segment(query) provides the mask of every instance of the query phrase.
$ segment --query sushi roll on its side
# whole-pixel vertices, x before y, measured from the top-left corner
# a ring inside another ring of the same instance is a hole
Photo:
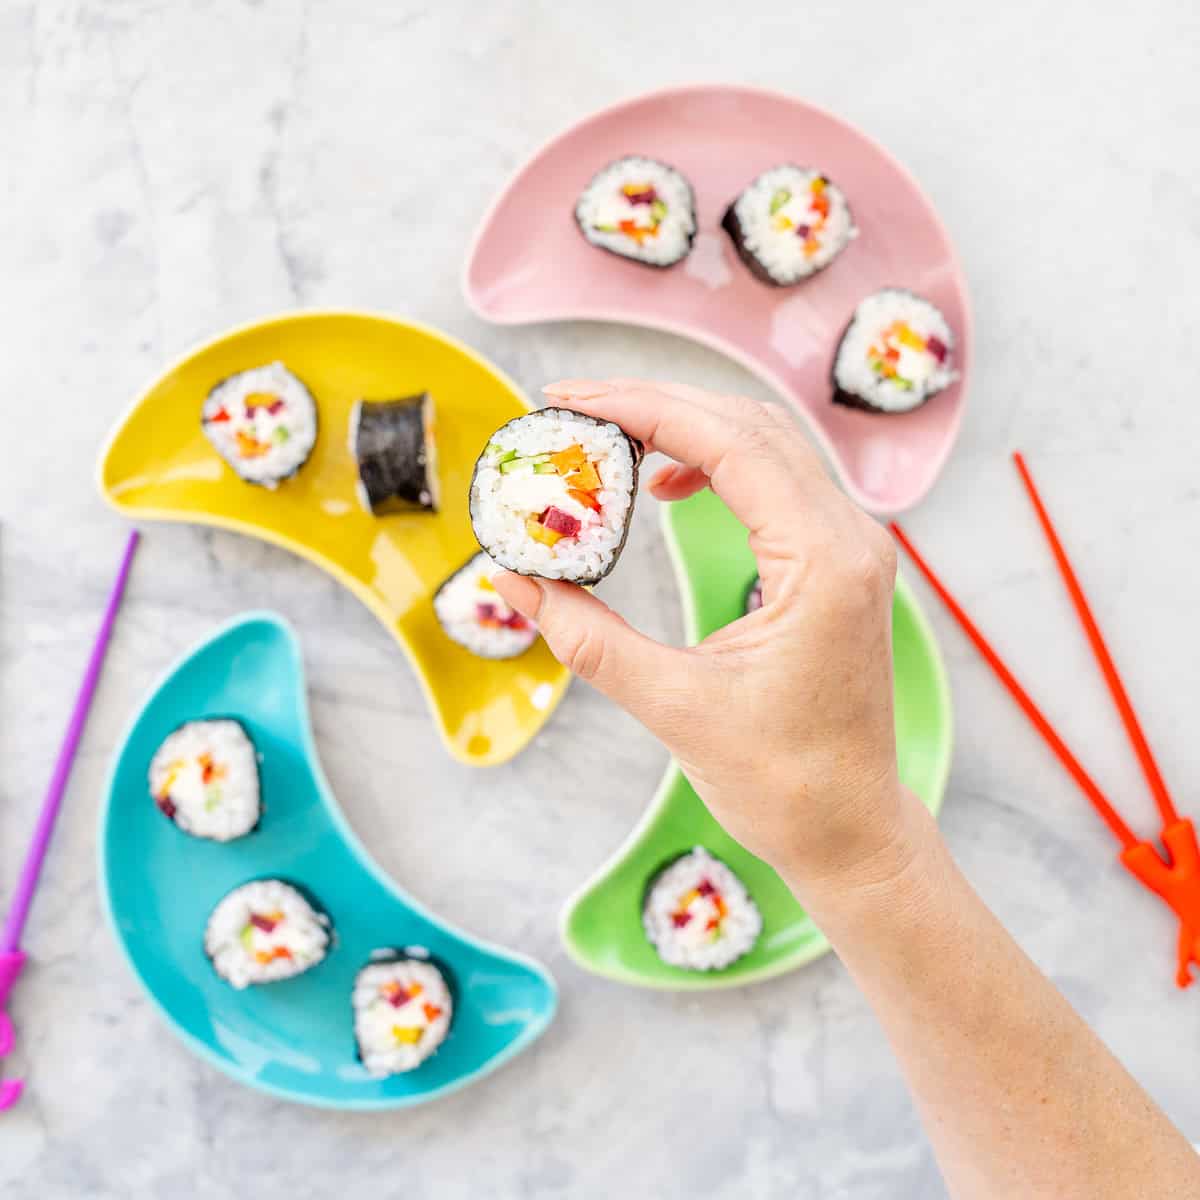
[[[234,374],[213,387],[204,404],[201,417],[203,432],[220,455],[245,482],[271,488],[298,472],[312,453],[318,426],[315,402],[307,387],[279,361]]]
[[[762,929],[760,912],[744,885],[726,864],[699,847],[673,861],[649,883],[642,913],[646,935],[662,960],[670,965],[689,970],[706,971],[726,968],[752,949]]]
[[[230,891],[214,908],[204,934],[205,951],[218,975],[239,990],[248,986],[275,982],[297,976],[319,964],[326,956],[331,938],[330,919],[294,885],[276,878],[251,881]]]
[[[833,368],[834,402],[882,414],[900,413],[914,410],[959,378],[952,364],[954,335],[942,313],[930,302],[904,289],[885,289],[867,297],[857,307],[838,345]]]
[[[575,219],[583,235],[593,246],[652,267],[663,268],[674,265],[689,254],[696,231],[695,200],[691,185],[683,175],[668,164],[646,157],[630,156],[615,161],[599,171],[576,202]]]
[[[831,264],[856,234],[848,202],[840,189],[818,170],[783,164],[768,170],[753,181],[728,208],[721,223],[742,259],[756,277],[771,286],[784,287],[799,283]]]
[[[243,836],[257,827],[261,813],[260,786],[257,751],[246,729],[236,719],[224,718],[187,722],[168,735],[154,755],[149,768],[149,790],[155,804],[179,829],[192,836],[223,842]]]
[[[432,398],[426,393],[410,397],[380,401],[359,400],[354,406],[350,420],[349,446],[358,468],[358,496],[364,508],[375,515],[417,511],[433,512],[437,510],[438,496],[433,432],[434,410]]]
[[[446,976],[432,961],[411,951],[407,954],[390,953],[367,964],[356,976],[352,996],[355,1037],[360,1059],[369,1075],[380,1077],[413,1071],[434,1054],[449,1034],[455,1008]]]
[[[612,571],[623,547],[632,517],[642,447],[618,426],[563,408],[545,408],[512,420],[495,432],[476,464],[470,492],[471,517],[476,539],[498,566],[522,574],[591,585]]]
[[[498,568],[486,554],[478,553],[446,580],[434,595],[433,604],[440,625],[449,638],[478,656],[490,659],[514,658],[528,650],[538,636],[535,624],[510,607],[490,582]]]

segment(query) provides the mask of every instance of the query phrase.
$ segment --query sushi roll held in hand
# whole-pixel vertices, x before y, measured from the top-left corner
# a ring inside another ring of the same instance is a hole
[[[390,954],[368,964],[356,976],[352,997],[355,1035],[360,1059],[369,1075],[380,1077],[414,1070],[435,1053],[449,1033],[453,1016],[453,1001],[446,979],[438,968],[426,958]]]
[[[521,574],[588,585],[595,584],[612,570],[623,547],[632,517],[642,447],[618,426],[563,408],[544,408],[508,422],[494,434],[476,464],[470,492],[471,519],[477,541],[499,567]]]
[[[514,658],[528,650],[538,636],[535,624],[510,607],[496,590],[491,581],[498,568],[486,554],[478,553],[446,580],[436,592],[433,602],[436,616],[447,636],[476,655],[490,659]]]
[[[758,908],[742,883],[726,864],[699,847],[668,864],[650,883],[644,904],[643,923],[648,938],[664,963],[685,969],[702,971],[724,969],[753,948],[763,925]]]
[[[204,433],[219,454],[245,482],[272,488],[299,471],[312,453],[317,434],[317,411],[309,389],[279,361],[234,374],[214,387],[203,405],[201,422]]]
[[[598,172],[578,200],[575,211],[576,222],[587,241],[596,247],[649,266],[663,268],[674,265],[689,254],[696,231],[695,202],[692,187],[683,175],[665,163],[645,157],[631,156],[615,161]]]
[[[297,976],[319,964],[325,958],[330,942],[330,921],[296,887],[279,879],[254,880],[232,890],[217,904],[208,921],[204,939],[205,951],[218,975],[239,990],[251,985],[275,982]]]
[[[722,223],[741,258],[756,277],[772,286],[785,287],[799,283],[831,264],[856,234],[849,206],[843,192],[818,170],[782,164],[767,171],[751,183],[726,211]]]
[[[886,289],[870,295],[858,305],[837,348],[833,370],[834,402],[883,414],[907,412],[917,408],[959,378],[952,364],[954,336],[944,316],[933,304],[906,290]]]
[[[432,397],[425,393],[410,397],[381,401],[360,400],[353,408],[350,420],[349,445],[358,469],[358,495],[363,507],[374,515],[417,511],[436,512],[438,497],[433,435],[434,413]]]
[[[223,842],[243,836],[256,828],[261,814],[260,787],[257,752],[249,735],[238,720],[224,718],[188,722],[171,732],[155,753],[149,769],[149,789],[155,804],[182,831],[193,836]]]

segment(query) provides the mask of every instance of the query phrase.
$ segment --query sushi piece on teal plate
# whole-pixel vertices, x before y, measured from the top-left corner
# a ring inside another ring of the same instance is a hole
[[[167,673],[133,721],[115,756],[101,814],[98,875],[111,928],[134,973],[171,1028],[196,1053],[240,1082],[286,1099],[323,1107],[358,1110],[408,1107],[462,1087],[494,1070],[533,1042],[548,1027],[556,1009],[557,989],[547,970],[530,958],[477,940],[441,921],[402,891],[374,864],[344,818],[320,768],[309,720],[302,662],[296,636],[283,620],[266,612],[238,617],[195,648]],[[217,715],[241,720],[261,755],[263,818],[255,831],[228,843],[189,837],[158,811],[148,792],[147,768],[162,739],[184,722]],[[332,920],[333,941],[324,960],[294,978],[237,990],[218,977],[204,951],[204,928],[213,908],[233,887],[262,877],[287,880],[315,899]],[[433,1056],[408,1073],[374,1079],[358,1061],[351,1006],[354,978],[377,949],[421,947],[448,973],[454,994],[454,1017],[448,1037]]]
[[[628,984],[670,990],[702,990],[750,984],[792,971],[829,951],[829,944],[774,871],[731,839],[711,816],[676,764],[671,763],[643,818],[608,863],[565,904],[561,918],[561,937],[572,959],[591,972]],[[762,930],[751,950],[722,970],[696,971],[669,965],[660,959],[643,929],[642,912],[647,886],[664,865],[699,845],[725,862],[747,888],[762,915]],[[901,779],[935,814],[940,808],[949,771],[952,746],[951,702],[947,679],[934,636],[903,578],[897,582],[893,608],[893,643],[896,729]],[[743,615],[757,570],[745,529],[718,497],[707,489],[687,500],[663,506],[663,526],[684,604],[686,636],[691,645]]]

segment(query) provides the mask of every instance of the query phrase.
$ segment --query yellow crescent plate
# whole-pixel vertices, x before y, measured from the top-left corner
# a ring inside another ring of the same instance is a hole
[[[492,661],[477,658],[444,636],[430,602],[436,588],[477,549],[468,514],[469,481],[476,456],[496,427],[532,407],[513,382],[462,344],[431,328],[386,316],[346,312],[310,312],[273,317],[236,329],[192,351],[172,366],[135,401],[108,440],[99,462],[99,489],[110,504],[130,518],[200,523],[252,535],[290,550],[327,571],[359,597],[394,635],[417,672],[437,727],[451,755],[470,766],[496,765],[516,755],[536,734],[565,692],[569,677],[540,640],[516,660]],[[279,359],[307,384],[318,404],[319,433],[313,454],[297,475],[271,490],[242,482],[217,454],[200,429],[201,406],[212,385],[229,375]],[[355,400],[392,398],[428,391],[435,401],[437,458],[441,489],[441,511],[372,517],[356,497],[357,470],[348,448],[348,421]]]

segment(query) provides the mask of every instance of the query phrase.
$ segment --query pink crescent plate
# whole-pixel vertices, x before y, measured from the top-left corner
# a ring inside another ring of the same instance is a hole
[[[721,351],[748,368],[793,405],[828,455],[847,492],[864,507],[880,514],[898,513],[916,504],[932,486],[954,443],[961,420],[972,353],[971,311],[965,279],[945,226],[911,174],[882,147],[842,120],[792,96],[735,85],[697,85],[652,92],[595,113],[550,141],[516,172],[485,216],[468,255],[464,280],[465,299],[481,317],[503,325],[574,319],[630,323],[678,334]],[[877,415],[832,404],[830,375],[835,346],[858,301],[888,285],[910,289],[939,306],[955,332],[959,381],[911,414]],[[759,172],[786,161],[820,168],[846,192],[860,233],[830,267],[793,288],[773,288],[751,277],[719,225],[725,208]],[[673,268],[652,269],[589,246],[574,223],[574,202],[600,167],[629,153],[659,158],[680,170],[694,185],[699,229],[690,256]]]

